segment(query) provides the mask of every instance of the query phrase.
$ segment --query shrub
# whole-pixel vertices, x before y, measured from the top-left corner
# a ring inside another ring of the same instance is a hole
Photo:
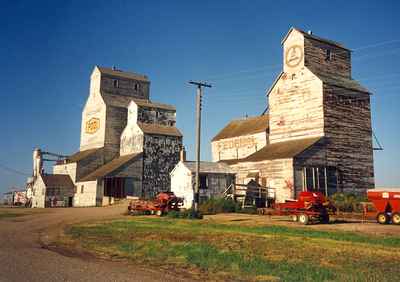
[[[174,211],[169,211],[167,214],[168,217],[173,218],[192,219],[202,219],[203,217],[202,213],[200,212],[196,212],[192,209],[188,209],[190,210]]]
[[[365,202],[368,201],[366,195],[358,195],[351,193],[336,193],[329,198],[339,211],[346,212],[362,212],[362,209],[361,202]]]
[[[240,210],[240,204],[235,202],[231,199],[219,198],[214,198],[212,197],[199,205],[199,209],[202,214],[208,214],[227,213],[236,212]]]

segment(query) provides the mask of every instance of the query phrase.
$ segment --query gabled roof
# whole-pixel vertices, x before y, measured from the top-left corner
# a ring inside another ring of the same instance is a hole
[[[219,161],[231,165],[238,163],[251,162],[258,162],[268,160],[281,159],[292,158],[301,153],[319,141],[323,137],[311,137],[313,138],[308,138],[292,140],[275,143],[270,144],[264,147],[258,151],[247,157],[242,159],[234,160],[223,160]]]
[[[144,133],[149,134],[160,135],[164,135],[182,137],[182,135],[180,131],[174,126],[165,126],[157,124],[152,124],[137,122],[138,125],[143,132]]]
[[[251,117],[244,119],[233,120],[218,133],[211,141],[217,141],[223,139],[249,135],[257,133],[264,132],[269,128],[269,115],[262,115],[255,117]]]
[[[119,70],[111,68],[96,66],[100,73],[112,76],[121,77],[131,79],[138,80],[146,82],[149,82],[148,77],[144,75],[136,74],[136,73]]]
[[[118,95],[102,93],[102,97],[106,105],[117,107],[128,108],[129,104],[133,101],[134,102],[140,107],[144,107],[161,109],[173,111],[177,111],[176,110],[175,106],[169,105],[168,104],[156,103],[149,100],[144,99],[140,99],[129,96],[123,95]]]
[[[66,158],[67,163],[70,163],[77,162],[90,156],[97,152],[98,150],[102,150],[104,148],[95,148],[86,150],[82,151],[79,151],[70,156]]]
[[[324,84],[335,86],[364,93],[371,94],[369,90],[364,87],[357,81],[350,78],[348,78],[340,76],[329,76],[319,73],[313,72],[311,71],[314,75],[320,79]],[[279,80],[284,73],[285,72],[281,72],[275,80],[271,86],[266,93],[267,97],[268,96]]]
[[[79,182],[93,181],[99,178],[100,178],[104,177],[118,169],[125,164],[134,159],[141,156],[141,152],[136,154],[132,154],[121,156],[115,158],[111,161],[100,167],[88,175],[82,178]]]
[[[57,174],[42,174],[41,176],[46,186],[46,187],[73,188],[74,188],[74,184],[69,175]]]
[[[206,162],[202,161],[201,163],[200,161],[200,173],[211,173],[230,174],[235,174],[232,170],[227,164],[214,162]],[[189,169],[192,173],[196,173],[196,162],[192,161],[185,161],[181,163],[183,163],[185,167]]]
[[[350,78],[348,78],[340,76],[327,76],[319,73],[315,73],[313,72],[324,84],[335,86],[364,93],[369,94],[370,94],[370,91],[364,87],[357,81]]]
[[[325,43],[336,46],[337,47],[350,51],[348,48],[337,42],[319,37],[309,33],[297,28],[293,27],[290,28],[290,29],[283,39],[282,38],[281,44],[283,45],[286,40],[291,32],[294,30],[299,32],[303,34],[303,36],[309,38]]]
[[[279,75],[276,78],[268,90],[267,89],[266,96],[269,96],[270,93],[275,86],[278,81],[279,81],[281,77],[284,73],[282,70]]]

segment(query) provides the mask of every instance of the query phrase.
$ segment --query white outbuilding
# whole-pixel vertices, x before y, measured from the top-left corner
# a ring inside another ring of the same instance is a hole
[[[229,166],[224,163],[206,162],[200,162],[200,189],[199,191],[200,203],[212,197],[221,197],[226,189],[231,185],[234,185],[235,179],[235,173],[231,170]],[[184,199],[184,208],[191,208],[194,196],[194,190],[196,170],[196,163],[192,161],[185,161],[181,160],[171,172],[171,190],[175,195]]]

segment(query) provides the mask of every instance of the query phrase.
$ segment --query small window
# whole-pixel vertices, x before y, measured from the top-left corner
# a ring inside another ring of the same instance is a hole
[[[326,52],[326,56],[325,60],[327,61],[331,61],[333,57],[333,54],[330,49],[327,49]]]
[[[115,88],[119,88],[119,80],[115,79],[113,82],[113,84]]]
[[[84,193],[84,185],[81,185],[81,193]]]
[[[134,90],[137,91],[140,89],[140,84],[139,83],[135,83],[134,86]]]
[[[200,175],[200,189],[208,189],[208,179],[207,175]]]

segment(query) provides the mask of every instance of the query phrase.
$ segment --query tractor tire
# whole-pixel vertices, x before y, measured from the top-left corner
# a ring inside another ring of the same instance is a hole
[[[155,214],[158,216],[162,216],[163,212],[161,210],[157,210]]]
[[[324,224],[328,224],[329,222],[329,214],[325,214],[320,217],[320,222]]]
[[[293,222],[297,222],[299,219],[298,215],[294,214],[295,215],[291,215],[291,218]]]
[[[398,225],[400,225],[400,213],[397,212],[393,214],[392,217],[392,223]]]
[[[300,214],[298,218],[299,223],[306,225],[309,223],[309,219],[310,219],[308,215],[306,214]]]
[[[378,214],[376,218],[378,223],[383,224],[388,224],[390,220],[390,217],[388,216],[389,215],[383,212],[382,212]]]

